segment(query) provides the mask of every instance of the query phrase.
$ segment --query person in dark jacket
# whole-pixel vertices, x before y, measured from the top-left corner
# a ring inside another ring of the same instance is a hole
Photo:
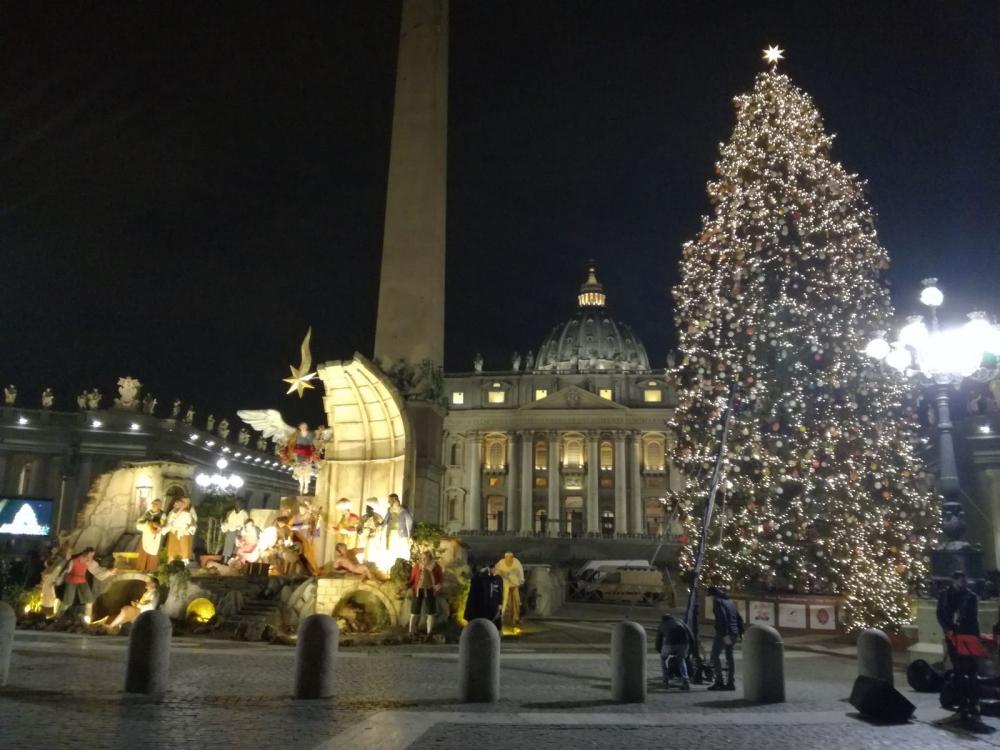
[[[657,632],[655,644],[656,650],[660,655],[665,689],[669,689],[669,660],[675,658],[682,681],[681,690],[690,690],[686,659],[695,646],[693,635],[685,623],[670,614],[665,614],[661,619]]]
[[[978,610],[978,598],[975,593],[967,588],[967,579],[965,573],[961,571],[955,571],[952,576],[952,584],[941,593],[937,605],[937,619],[946,636],[954,634],[965,635],[979,635]]]
[[[967,587],[967,579],[964,571],[955,571],[952,575],[952,584],[939,596],[937,608],[937,617],[945,636],[945,652],[951,663],[955,673],[953,681],[962,686],[960,690],[964,695],[964,699],[973,714],[979,714],[978,676],[977,651],[982,650],[979,640],[978,605],[978,596]],[[972,641],[973,650],[969,649],[970,644],[961,642],[963,638],[971,638],[976,639]]]
[[[468,621],[475,619],[488,619],[500,630],[502,612],[503,590],[503,579],[488,566],[482,566],[477,568],[470,582],[470,588],[464,612],[464,618]]]
[[[707,593],[713,600],[713,614],[715,631],[710,658],[715,678],[714,684],[707,689],[711,690],[735,690],[735,668],[733,648],[735,643],[741,635],[740,620],[736,607],[723,590],[713,586],[708,589]],[[727,673],[727,680],[723,682],[720,655],[725,650]]]

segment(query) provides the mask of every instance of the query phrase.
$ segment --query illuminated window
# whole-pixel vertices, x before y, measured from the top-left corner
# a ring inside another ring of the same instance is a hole
[[[540,400],[546,398],[548,394],[548,389],[536,389],[534,395],[535,401]]]
[[[601,388],[599,392],[600,397],[609,400],[613,400],[613,389],[607,388]]]
[[[563,446],[563,462],[565,466],[574,467],[582,467],[584,463],[584,442],[581,437],[567,437]]]
[[[644,401],[648,403],[657,403],[662,402],[662,391],[658,389],[648,389],[644,391]]]
[[[664,443],[659,439],[655,439],[644,440],[643,453],[643,466],[648,471],[665,471],[665,450]]]
[[[614,452],[612,443],[606,441],[601,443],[599,452],[600,458],[600,470],[609,470],[613,468],[613,456]]]
[[[505,403],[506,397],[506,393],[503,391],[494,391],[492,390],[488,392],[488,403],[495,404],[501,404]]]
[[[547,477],[541,476],[536,478],[534,483],[536,487],[547,487]]]
[[[613,487],[613,483],[611,477],[605,477],[601,478],[599,483],[600,487],[605,489],[609,489]]]
[[[500,485],[500,477],[490,477],[488,483],[490,487],[495,487]]]
[[[457,405],[464,405],[464,392],[457,391],[452,393],[452,404]]]
[[[505,447],[502,441],[496,440],[490,440],[487,447],[487,468],[496,469],[502,469],[505,464]]]
[[[534,450],[534,461],[536,470],[544,470],[548,468],[548,451],[546,443],[536,443]]]

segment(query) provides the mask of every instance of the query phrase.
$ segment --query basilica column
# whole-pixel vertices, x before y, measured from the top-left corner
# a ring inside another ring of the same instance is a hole
[[[598,533],[600,528],[598,492],[599,464],[599,433],[595,431],[587,432],[587,464],[586,487],[586,529],[588,533]]]
[[[47,487],[48,474],[50,462],[50,457],[46,455],[34,458],[27,495],[40,496],[45,494]]]
[[[517,530],[518,520],[520,516],[520,503],[524,501],[520,499],[520,469],[519,455],[516,444],[516,433],[512,432],[507,435],[506,453],[507,473],[505,485],[507,501],[503,519],[503,528],[498,527],[499,531]]]
[[[631,482],[630,490],[631,510],[631,532],[636,533],[645,533],[646,529],[644,516],[641,469],[642,455],[642,449],[641,432],[632,432],[632,441]]]
[[[5,481],[6,477],[7,457],[3,454],[0,454],[0,493],[6,492],[6,485]]]
[[[627,533],[628,529],[627,516],[627,499],[626,480],[627,476],[626,461],[626,449],[625,444],[626,432],[617,430],[614,434],[614,499],[615,533]]]
[[[466,434],[468,496],[466,504],[467,513],[466,528],[477,531],[482,528],[482,517],[481,506],[482,502],[481,489],[482,462],[481,455],[482,442],[479,433],[471,432]]]
[[[560,481],[559,458],[559,434],[555,431],[548,433],[548,518],[547,535],[556,536],[563,526],[560,509]]]
[[[534,443],[533,434],[529,431],[523,431],[519,433],[521,442],[521,458],[520,477],[521,481],[520,494],[520,526],[519,531],[523,534],[530,534],[533,530],[533,482],[534,460]]]

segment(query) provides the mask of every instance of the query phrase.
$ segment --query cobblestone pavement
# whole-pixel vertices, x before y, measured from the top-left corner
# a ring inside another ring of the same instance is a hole
[[[978,734],[945,729],[931,724],[948,716],[936,706],[936,696],[906,694],[918,705],[918,721],[901,727],[876,727],[851,716],[853,709],[844,701],[854,677],[854,661],[824,654],[788,651],[786,661],[788,703],[750,706],[736,693],[709,693],[697,686],[690,694],[661,689],[655,656],[648,661],[649,697],[645,704],[611,704],[607,643],[561,649],[521,642],[504,642],[501,702],[483,707],[457,703],[457,652],[452,646],[342,650],[337,667],[337,697],[328,701],[292,701],[294,648],[187,638],[173,640],[170,689],[161,703],[122,694],[126,639],[17,631],[9,685],[0,690],[0,750],[124,749],[244,748],[250,746],[366,750],[467,747],[474,741],[503,749],[646,747],[788,747],[814,744],[834,748],[1000,746],[999,722],[989,719]]]

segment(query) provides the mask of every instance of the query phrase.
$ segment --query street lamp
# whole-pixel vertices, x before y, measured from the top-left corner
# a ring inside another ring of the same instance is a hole
[[[881,333],[866,345],[865,353],[910,377],[931,385],[936,408],[939,454],[939,479],[942,496],[943,528],[947,540],[935,550],[932,559],[932,576],[936,578],[947,577],[955,569],[964,570],[973,577],[981,577],[981,553],[964,539],[965,523],[960,497],[961,493],[954,444],[954,428],[950,414],[950,394],[966,377],[985,382],[997,374],[996,356],[990,366],[983,364],[988,355],[1000,355],[1000,328],[990,323],[985,314],[980,312],[969,313],[969,321],[959,328],[942,329],[938,323],[937,309],[945,299],[934,278],[923,279],[920,302],[929,308],[930,327],[920,315],[910,316],[899,332],[898,340],[889,343]]]
[[[210,475],[204,472],[197,474],[195,478],[195,482],[203,491],[210,492],[214,494],[227,494],[232,491],[236,491],[242,487],[244,483],[243,479],[239,475],[235,474],[224,475],[220,472],[228,466],[228,461],[224,458],[217,459],[216,466],[221,471]]]

